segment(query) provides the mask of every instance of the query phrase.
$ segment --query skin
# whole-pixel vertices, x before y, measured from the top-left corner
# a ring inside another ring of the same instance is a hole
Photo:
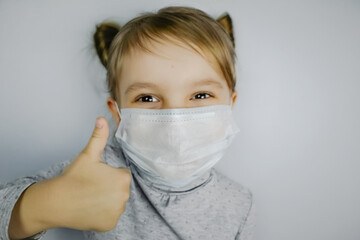
[[[121,168],[113,168],[104,163],[101,157],[109,135],[109,129],[106,119],[99,117],[92,135],[87,145],[70,165],[57,177],[33,184],[23,192],[13,209],[8,232],[11,239],[22,239],[33,235],[41,231],[57,227],[64,227],[82,230],[108,231],[114,228],[124,210],[129,196],[131,177],[129,170]],[[188,108],[223,104],[234,105],[237,94],[230,90],[224,78],[218,69],[214,68],[214,64],[208,61],[186,45],[179,46],[169,42],[152,43],[151,51],[157,54],[148,53],[138,50],[133,50],[124,60],[123,70],[119,78],[118,95],[117,103],[120,108],[151,108],[155,109],[178,108]],[[119,126],[120,118],[113,98],[107,98],[107,105]]]
[[[117,103],[120,108],[142,108],[155,109],[186,108],[207,106],[214,105],[234,105],[237,96],[237,92],[230,90],[225,79],[219,70],[214,69],[213,65],[188,46],[179,42],[180,46],[167,42],[158,43],[152,42],[151,50],[157,54],[148,53],[140,50],[134,50],[124,61],[122,69],[117,93],[118,99]],[[107,103],[109,109],[119,126],[120,118],[113,98],[108,98]]]

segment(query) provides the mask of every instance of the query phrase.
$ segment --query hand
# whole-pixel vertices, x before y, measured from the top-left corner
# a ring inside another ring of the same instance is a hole
[[[102,118],[98,118],[96,122],[96,126],[90,139],[87,145],[84,149],[77,157],[62,173],[57,179],[57,184],[58,188],[55,194],[58,199],[58,207],[56,217],[61,216],[59,219],[62,226],[82,230],[92,230],[101,232],[113,229],[117,224],[119,218],[124,211],[129,196],[131,177],[130,171],[125,168],[114,168],[104,163],[101,156],[107,141],[109,133],[109,128],[106,119]]]
[[[104,118],[98,118],[91,138],[85,148],[70,165],[63,170],[62,174],[57,177],[38,182],[27,188],[20,196],[13,209],[8,230],[9,235],[11,239],[22,239],[33,235],[44,230],[57,227],[64,227],[82,230],[92,230],[100,232],[111,230],[116,226],[119,218],[125,209],[126,203],[129,197],[131,177],[130,170],[123,168],[114,168],[104,163],[101,157],[103,151],[106,144],[109,133],[109,128],[107,122]]]

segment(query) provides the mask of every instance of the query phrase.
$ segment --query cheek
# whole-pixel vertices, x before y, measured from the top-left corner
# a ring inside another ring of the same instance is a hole
[[[128,104],[129,106],[130,101],[129,97],[125,97],[125,94],[124,93],[120,93],[119,96],[120,108],[127,108]]]

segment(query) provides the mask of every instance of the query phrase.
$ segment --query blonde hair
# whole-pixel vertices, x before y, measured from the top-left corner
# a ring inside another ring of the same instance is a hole
[[[206,54],[207,60],[214,59],[217,66],[213,66],[219,69],[229,86],[230,90],[235,91],[236,80],[235,67],[236,54],[234,48],[231,18],[227,15],[215,20],[201,10],[189,7],[167,7],[161,9],[156,13],[147,12],[131,20],[121,27],[113,23],[104,23],[98,26],[94,35],[95,47],[102,63],[107,69],[107,77],[108,89],[110,96],[117,100],[116,95],[118,84],[117,77],[120,73],[123,59],[132,49],[140,49],[144,51],[151,52],[147,43],[150,41],[170,41],[177,44],[173,39],[175,39],[187,45],[201,55],[197,48]],[[222,26],[222,21],[227,25]]]

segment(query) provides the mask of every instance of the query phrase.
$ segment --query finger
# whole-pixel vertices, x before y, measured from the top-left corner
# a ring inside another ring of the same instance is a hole
[[[106,145],[108,139],[109,133],[109,127],[106,119],[102,117],[97,117],[95,127],[91,137],[87,145],[83,151],[95,157],[93,159],[97,159],[102,156],[101,155]]]

